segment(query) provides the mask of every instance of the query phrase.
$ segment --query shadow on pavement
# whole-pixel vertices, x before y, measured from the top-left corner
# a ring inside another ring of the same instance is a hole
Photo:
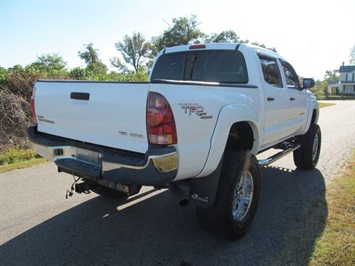
[[[230,242],[213,236],[200,229],[196,218],[194,206],[190,205],[184,208],[178,206],[169,192],[164,192],[128,207],[121,208],[119,202],[101,197],[94,198],[54,217],[19,235],[0,247],[0,256],[2,265],[186,265],[252,265],[269,264],[285,246],[285,239],[304,219],[304,211],[314,200],[319,199],[325,203],[325,184],[323,176],[318,170],[310,171],[295,171],[287,169],[268,167],[262,169],[262,190],[257,215],[249,232],[240,241]],[[324,222],[320,222],[311,235],[298,237],[306,237],[310,239],[305,246],[304,264],[307,264],[309,257],[312,253],[313,245],[316,239],[324,231]],[[327,217],[327,205],[322,203],[321,216]],[[301,254],[294,254],[295,258]]]

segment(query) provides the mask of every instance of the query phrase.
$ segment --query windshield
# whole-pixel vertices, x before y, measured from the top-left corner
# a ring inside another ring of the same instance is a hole
[[[197,81],[228,83],[248,83],[248,75],[244,57],[240,51],[220,51],[210,50],[208,51],[193,51],[178,53],[165,54],[159,57],[159,58],[155,65],[151,79],[152,81],[162,79],[176,80]]]

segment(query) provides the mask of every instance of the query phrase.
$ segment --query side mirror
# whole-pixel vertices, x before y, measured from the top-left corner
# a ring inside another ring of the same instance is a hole
[[[304,78],[303,81],[303,89],[307,89],[311,88],[315,86],[315,82],[314,79],[310,78]]]

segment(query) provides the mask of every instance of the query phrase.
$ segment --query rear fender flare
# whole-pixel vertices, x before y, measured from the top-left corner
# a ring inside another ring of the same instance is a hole
[[[217,167],[223,155],[230,131],[233,124],[240,122],[247,122],[252,129],[254,136],[254,143],[252,148],[251,153],[256,154],[259,148],[261,135],[258,129],[257,111],[252,107],[248,105],[238,104],[232,104],[223,107],[220,112],[218,118],[212,137],[211,136],[210,148],[207,159],[205,165],[203,169],[197,177],[201,177],[210,175]]]

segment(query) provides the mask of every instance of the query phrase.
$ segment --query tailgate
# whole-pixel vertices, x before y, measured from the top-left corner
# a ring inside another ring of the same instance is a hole
[[[142,153],[146,153],[148,146],[146,124],[146,106],[147,96],[149,89],[149,83],[128,83],[106,82],[48,81],[38,81],[35,86],[35,97],[36,113],[38,121],[38,131],[53,135],[95,144]]]

